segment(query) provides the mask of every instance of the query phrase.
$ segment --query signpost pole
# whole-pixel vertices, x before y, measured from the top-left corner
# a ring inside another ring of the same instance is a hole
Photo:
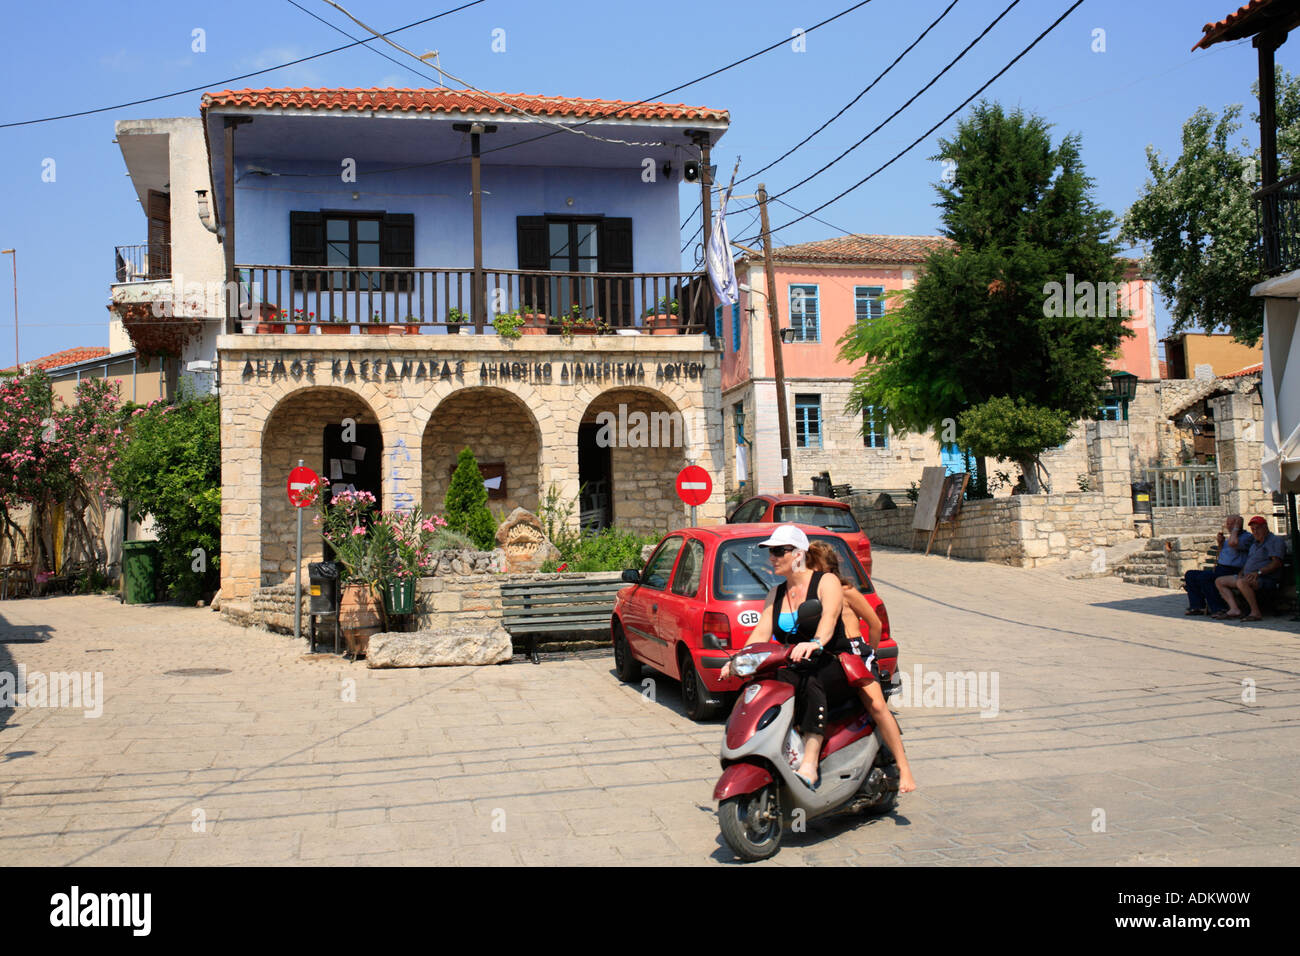
[[[301,562],[303,527],[303,507],[296,507],[297,521],[295,559],[295,589],[294,612],[294,636],[296,641],[301,639],[301,599],[302,595],[301,580]],[[300,459],[298,463],[298,467],[304,467],[304,461]]]
[[[694,504],[690,504],[690,522],[692,527],[697,527],[697,506]],[[688,461],[691,466],[695,465],[696,461],[693,457]],[[707,167],[706,169],[706,176],[707,174]]]

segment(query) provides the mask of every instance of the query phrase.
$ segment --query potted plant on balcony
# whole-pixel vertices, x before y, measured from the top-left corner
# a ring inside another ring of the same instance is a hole
[[[285,332],[285,326],[286,312],[269,303],[261,303],[258,307],[258,316],[259,320],[256,326],[256,333],[261,334],[280,334]]]
[[[513,340],[518,339],[524,330],[524,318],[516,311],[494,314],[492,326],[498,336],[505,339]]]
[[[404,332],[408,335],[417,335],[421,333],[421,327],[420,320],[413,315],[408,314],[405,318]]]
[[[567,314],[551,318],[551,331],[567,338],[571,338],[577,334],[603,334],[610,330],[608,324],[602,319],[597,317],[593,318],[584,317],[579,306],[574,304]]]
[[[461,330],[461,326],[470,323],[471,320],[469,316],[457,308],[452,308],[447,312],[446,322],[447,334],[458,334]]]
[[[292,314],[293,326],[295,334],[309,334],[311,330],[311,323],[315,321],[315,313],[306,311],[303,309],[295,309]],[[280,315],[280,319],[288,319],[289,316],[286,310],[281,310]]]
[[[383,319],[382,315],[378,312],[374,312],[369,322],[364,327],[364,331],[368,334],[404,334],[406,330],[404,326],[400,324],[390,324]]]
[[[352,328],[351,323],[340,319],[334,319],[320,325],[321,334],[328,335],[342,335],[351,334]]]
[[[663,335],[668,334],[677,334],[680,321],[678,300],[664,297],[658,300],[657,307],[647,309],[642,313],[643,327],[651,334]]]

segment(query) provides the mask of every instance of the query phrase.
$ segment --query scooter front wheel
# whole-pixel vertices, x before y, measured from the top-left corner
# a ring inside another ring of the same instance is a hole
[[[753,792],[726,799],[719,804],[718,815],[720,828],[726,843],[741,859],[750,862],[769,858],[777,852],[782,837],[783,825],[777,799],[778,795],[776,784],[772,783]]]

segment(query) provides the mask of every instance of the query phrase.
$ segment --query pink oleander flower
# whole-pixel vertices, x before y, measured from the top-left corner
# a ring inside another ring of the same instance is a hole
[[[354,536],[360,536],[365,534],[365,528],[359,525],[353,528],[351,534]]]

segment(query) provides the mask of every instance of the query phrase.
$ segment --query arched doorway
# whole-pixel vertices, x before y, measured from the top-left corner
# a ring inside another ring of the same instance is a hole
[[[261,439],[261,586],[272,586],[293,579],[297,510],[288,502],[285,484],[288,473],[301,460],[323,478],[329,490],[348,488],[369,491],[382,503],[382,466],[384,442],[377,416],[363,398],[345,388],[313,387],[298,391],[281,400],[266,419]],[[314,527],[304,533],[302,561],[321,560],[324,556],[323,541]]]
[[[685,464],[690,437],[680,410],[662,393],[644,388],[614,388],[602,393],[590,402],[583,415],[578,430],[578,453],[581,514],[584,528],[597,528],[616,524],[619,528],[645,534],[661,532],[683,524],[683,507],[674,490],[674,478]]]
[[[441,513],[447,489],[460,451],[467,446],[473,452],[488,487],[488,505],[493,510],[507,514],[518,506],[536,513],[539,502],[540,437],[538,424],[528,407],[516,396],[505,390],[491,387],[468,387],[453,392],[438,405],[431,416],[422,437],[422,507],[426,512]]]

